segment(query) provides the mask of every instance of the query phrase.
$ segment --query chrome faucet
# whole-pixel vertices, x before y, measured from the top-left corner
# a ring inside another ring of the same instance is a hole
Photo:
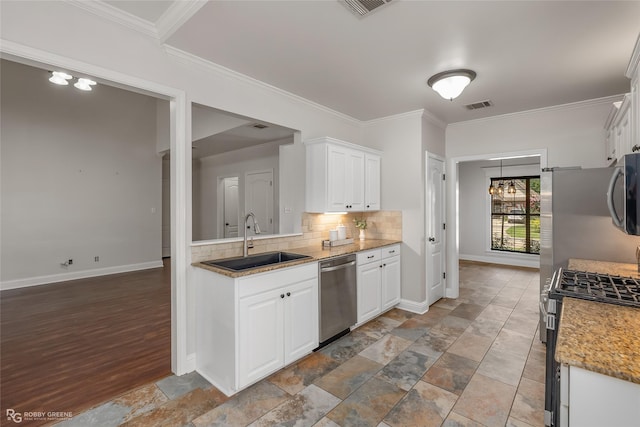
[[[253,220],[254,230],[255,234],[260,234],[261,232],[254,214],[251,212],[245,216],[244,223],[244,239],[243,252],[243,256],[246,257],[248,256],[248,249],[249,247],[253,247],[253,243],[249,246],[247,240],[247,230],[249,227],[248,228],[247,223],[250,216]]]

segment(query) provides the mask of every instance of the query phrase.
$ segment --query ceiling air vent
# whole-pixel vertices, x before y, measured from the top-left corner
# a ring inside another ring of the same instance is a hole
[[[256,123],[251,126],[258,129],[263,129],[268,128],[268,126],[260,123]]]
[[[472,110],[484,108],[494,106],[493,102],[489,100],[484,100],[486,101],[482,101],[465,105],[465,106],[468,110]]]
[[[359,15],[363,16],[369,13],[375,9],[386,4],[392,0],[338,0],[348,6],[348,8]]]

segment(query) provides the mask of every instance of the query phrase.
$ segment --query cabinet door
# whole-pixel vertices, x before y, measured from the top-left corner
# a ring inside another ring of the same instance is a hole
[[[259,379],[280,368],[284,365],[284,354],[283,349],[284,337],[283,326],[284,322],[283,315],[283,293],[279,290],[239,299],[239,387],[241,388]]]
[[[284,309],[284,361],[286,365],[310,352],[318,346],[319,329],[318,320],[318,282],[316,277],[284,288],[285,292]]]
[[[569,426],[583,427],[624,426],[637,426],[640,419],[640,385],[632,382],[623,380],[573,366],[568,366],[568,375],[560,380],[564,381],[568,376],[568,401],[562,402],[568,404],[568,414],[566,418],[561,420],[561,425],[567,420]]]
[[[349,150],[338,146],[328,145],[327,148],[328,169],[327,174],[328,187],[327,198],[328,209],[331,211],[345,211],[348,204],[348,196],[350,192],[350,188],[346,184],[352,175],[348,171],[349,161]]]
[[[365,154],[365,203],[364,210],[371,211],[380,210],[380,156],[369,154]]]
[[[347,189],[347,198],[346,211],[363,211],[365,204],[365,156],[363,152],[352,150],[348,151],[348,157],[347,178],[345,182]]]
[[[358,323],[361,323],[375,316],[381,312],[381,266],[380,262],[373,262],[373,263],[362,265],[358,267],[357,276],[357,290],[358,312]]]
[[[401,289],[401,265],[399,256],[396,256],[383,260],[382,279],[382,310],[385,310],[393,306],[399,302]]]

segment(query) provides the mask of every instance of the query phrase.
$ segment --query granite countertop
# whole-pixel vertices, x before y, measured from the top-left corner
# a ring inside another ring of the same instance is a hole
[[[567,364],[635,383],[640,385],[640,309],[636,308],[565,297],[563,301],[555,357],[558,362]]]
[[[338,256],[382,247],[401,243],[401,241],[387,240],[368,239],[363,241],[355,240],[353,244],[339,246],[328,248],[317,246],[310,246],[283,250],[282,251],[311,256],[309,258],[292,261],[285,264],[274,264],[248,270],[235,272],[207,265],[201,262],[193,263],[193,266],[201,268],[230,277],[235,278],[276,270],[282,268],[294,266]]]
[[[629,277],[640,278],[640,275],[637,264],[620,263],[580,259],[570,259],[568,263],[568,269],[572,270],[583,271]]]

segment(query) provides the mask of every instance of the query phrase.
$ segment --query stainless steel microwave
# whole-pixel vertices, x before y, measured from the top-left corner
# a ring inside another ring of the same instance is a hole
[[[609,185],[607,193],[607,203],[612,218],[613,224],[624,232],[631,235],[640,235],[640,153],[626,154],[613,169],[613,173]]]

